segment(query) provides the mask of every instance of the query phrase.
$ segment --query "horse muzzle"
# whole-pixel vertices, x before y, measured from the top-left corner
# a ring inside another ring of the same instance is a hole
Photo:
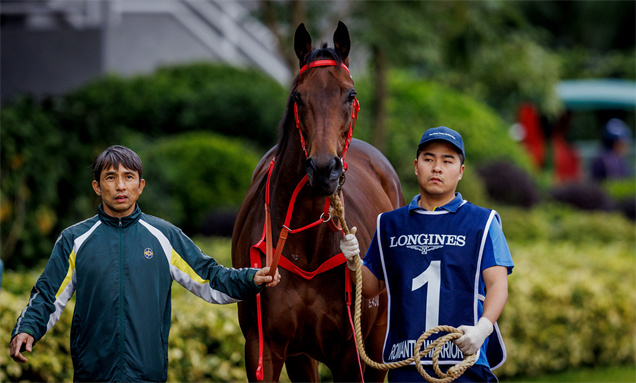
[[[343,167],[342,160],[338,157],[335,156],[326,161],[317,161],[311,157],[306,160],[305,164],[310,186],[315,193],[321,196],[331,196],[336,190],[339,185],[339,180],[343,172]]]

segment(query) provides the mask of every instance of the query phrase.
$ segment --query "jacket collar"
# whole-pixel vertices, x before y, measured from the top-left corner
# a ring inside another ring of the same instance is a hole
[[[103,205],[101,203],[98,207],[98,215],[100,219],[104,224],[117,227],[121,224],[122,227],[127,227],[137,222],[140,218],[142,213],[138,204],[135,205],[135,209],[131,215],[121,218],[113,217],[105,213],[103,209]]]
[[[436,207],[435,211],[444,210],[449,212],[454,213],[466,202],[462,197],[460,193],[455,192],[455,198],[445,205],[440,207]],[[421,198],[421,194],[417,194],[412,200],[408,207],[410,213],[416,210],[427,211],[417,204]]]

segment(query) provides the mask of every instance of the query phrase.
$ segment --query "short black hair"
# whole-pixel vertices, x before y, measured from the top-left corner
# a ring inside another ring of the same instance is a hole
[[[93,167],[94,179],[99,183],[102,170],[112,167],[116,170],[118,170],[120,165],[128,169],[138,172],[141,181],[143,166],[140,157],[132,150],[126,147],[118,145],[113,145],[102,152],[95,160],[92,167]]]
[[[449,141],[439,140],[434,140],[425,143],[421,145],[419,145],[416,154],[416,161],[419,157],[419,156],[426,146],[430,143],[439,141],[440,142],[447,142]],[[455,148],[460,160],[461,165],[464,165],[464,156],[460,150],[456,148]]]

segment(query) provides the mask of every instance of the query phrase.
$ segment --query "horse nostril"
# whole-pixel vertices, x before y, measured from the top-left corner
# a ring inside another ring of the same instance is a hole
[[[338,157],[335,157],[331,159],[330,164],[331,173],[330,174],[330,179],[338,178],[341,176],[342,172],[343,169],[342,162]]]
[[[313,179],[315,171],[316,171],[316,165],[315,161],[311,158],[307,158],[305,162],[306,171],[309,178],[312,179]]]

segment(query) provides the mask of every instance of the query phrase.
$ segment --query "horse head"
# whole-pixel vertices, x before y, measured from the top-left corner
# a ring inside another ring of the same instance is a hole
[[[350,76],[348,68],[348,56],[350,48],[350,40],[348,28],[340,21],[333,37],[334,49],[327,48],[326,44],[320,49],[313,50],[311,37],[304,25],[300,24],[295,33],[294,48],[299,61],[300,72],[292,90],[290,101],[294,103],[294,114],[305,152],[305,168],[311,188],[317,195],[328,196],[334,193],[339,185],[339,181],[345,169],[344,157],[353,128],[353,119],[357,117],[358,103],[352,77]]]

